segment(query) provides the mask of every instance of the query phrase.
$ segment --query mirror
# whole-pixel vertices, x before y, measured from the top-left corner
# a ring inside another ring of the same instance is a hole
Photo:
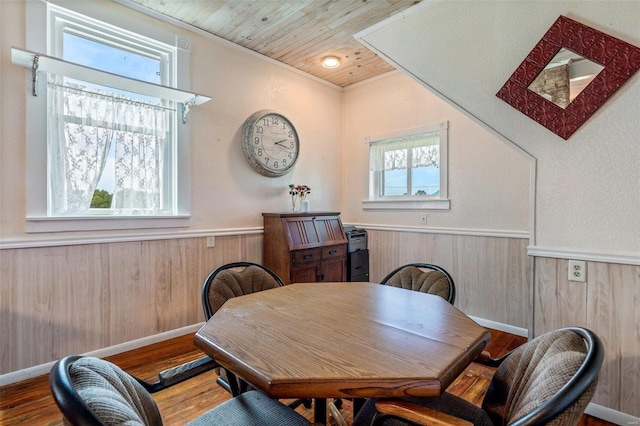
[[[502,87],[495,96],[501,99],[566,140],[586,122],[595,112],[602,105],[640,69],[640,48],[582,24],[566,17],[560,16]],[[541,88],[548,72],[554,68],[556,63],[567,62],[568,94],[557,95]]]
[[[592,61],[565,48],[561,48],[560,50],[538,75],[535,79],[527,88],[564,109],[579,95],[604,68],[602,65],[597,64]]]

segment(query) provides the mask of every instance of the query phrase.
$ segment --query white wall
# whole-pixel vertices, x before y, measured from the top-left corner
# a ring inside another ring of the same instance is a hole
[[[344,172],[343,211],[347,218],[358,223],[422,227],[418,211],[362,211],[361,200],[368,198],[368,145],[365,141],[366,136],[383,134],[409,128],[421,127],[447,120],[449,124],[449,162],[448,167],[451,210],[427,210],[427,228],[447,228],[510,231],[529,231],[529,196],[530,162],[525,156],[506,145],[499,139],[408,77],[398,72],[349,89],[344,93],[345,130],[343,154],[344,158]]]
[[[468,113],[538,159],[537,188],[535,207],[535,236],[537,245],[546,248],[618,253],[638,259],[640,251],[640,141],[640,73],[636,75],[620,90],[580,129],[566,142],[494,96],[498,90],[559,15],[564,15],[635,45],[640,45],[640,1],[494,1],[437,1],[425,2],[415,9],[420,11],[386,25],[381,25],[364,36],[364,40],[393,61],[400,64],[426,86],[463,108]]]
[[[398,232],[397,243],[411,255],[450,260],[460,273],[462,285],[481,289],[487,276],[495,286],[523,288],[527,275],[522,266],[499,269],[501,264],[521,265],[522,250],[511,250],[497,262],[481,261],[496,255],[481,238],[461,238],[465,243],[450,243],[448,252],[442,251],[442,239],[422,232],[415,213],[364,213],[359,202],[367,196],[368,155],[364,137],[445,120],[450,122],[450,211],[429,213],[427,228],[457,228],[528,232],[530,161],[411,80],[397,72],[344,92],[288,69],[228,43],[163,22],[109,1],[59,2],[63,6],[82,8],[88,13],[101,8],[117,16],[120,22],[159,27],[191,39],[191,89],[213,97],[212,101],[189,112],[192,226],[186,231],[225,231],[241,234],[218,238],[215,249],[205,248],[205,238],[184,238],[178,233],[173,240],[137,243],[143,230],[124,242],[85,245],[84,237],[98,239],[116,232],[25,235],[26,137],[25,102],[31,87],[27,71],[11,63],[10,46],[25,47],[25,1],[0,1],[0,266],[0,296],[3,331],[16,343],[6,347],[5,372],[44,363],[69,352],[83,352],[193,324],[199,299],[194,297],[208,271],[219,264],[240,260],[259,261],[262,254],[261,235],[243,235],[262,226],[261,211],[286,211],[291,203],[286,189],[289,183],[307,184],[312,188],[311,203],[314,210],[342,210],[344,222],[415,226],[413,234]],[[301,136],[301,157],[292,174],[273,180],[253,172],[242,155],[240,136],[241,123],[256,110],[273,108],[290,117]],[[113,314],[119,321],[130,321],[126,315],[117,315],[140,302],[149,305],[137,315],[149,314],[134,328],[120,334],[117,322],[112,324],[107,302],[93,298],[96,291],[114,300]],[[33,336],[42,336],[47,342],[36,354],[32,350]],[[492,318],[522,326],[525,315],[518,308],[517,319]],[[79,340],[76,325],[92,338]],[[69,247],[48,247],[66,239]],[[422,240],[438,241],[433,251]],[[88,330],[99,322],[101,331]],[[391,250],[381,250],[380,257],[386,256]],[[154,293],[161,302],[146,297]],[[496,245],[509,242],[502,238]]]
[[[495,94],[559,15],[564,15],[640,47],[640,1],[551,1],[541,0],[519,1],[458,1],[426,1],[413,9],[414,13],[377,26],[363,34],[364,40],[384,56],[401,66],[423,85],[482,124],[507,143],[516,145],[536,158],[534,218],[534,247],[529,247],[532,281],[529,332],[535,336],[560,327],[574,325],[587,327],[597,333],[604,345],[605,357],[596,393],[587,412],[618,424],[635,423],[640,415],[638,403],[640,349],[637,335],[627,337],[626,330],[638,330],[638,308],[625,301],[637,301],[640,252],[640,73],[636,75],[591,117],[569,140],[565,141],[497,98]],[[586,284],[567,280],[568,259],[587,259]]]
[[[160,26],[191,40],[191,87],[193,91],[211,96],[213,101],[192,109],[189,115],[190,137],[192,230],[221,229],[262,226],[261,211],[285,211],[290,208],[289,183],[309,185],[313,191],[310,199],[314,209],[334,210],[340,208],[341,174],[341,158],[338,154],[341,148],[342,93],[339,88],[316,81],[214,37],[205,37],[147,16],[112,2],[79,3],[75,1],[59,1],[59,5],[89,13],[99,7],[121,18],[122,22],[134,22],[138,25]],[[27,71],[11,63],[10,47],[25,47],[25,2],[0,1],[2,26],[0,30],[1,74],[0,125],[0,232],[2,239],[43,238],[23,233],[25,213],[24,199],[25,185],[25,98],[29,94],[31,83],[27,81]],[[301,144],[301,156],[292,173],[280,178],[263,177],[252,170],[243,156],[240,135],[242,122],[254,112],[261,109],[273,109],[289,117],[299,133]]]
[[[25,213],[24,181],[25,167],[24,151],[25,147],[25,137],[24,94],[26,89],[23,70],[11,64],[11,54],[10,49],[12,45],[24,45],[24,17],[22,13],[24,7],[21,2],[4,2],[0,3],[0,237],[11,234],[10,229],[19,229],[24,221]]]
[[[368,156],[363,137],[446,120],[450,121],[450,184],[451,210],[429,212],[427,226],[435,227],[472,228],[523,231],[529,230],[528,197],[529,163],[521,155],[506,147],[489,133],[409,79],[397,73],[343,92],[336,88],[313,80],[216,38],[194,33],[136,12],[112,2],[84,3],[59,1],[59,4],[87,13],[98,7],[137,25],[159,26],[191,40],[191,89],[211,96],[213,100],[191,111],[189,117],[191,140],[191,198],[192,230],[224,229],[262,226],[260,211],[286,211],[290,203],[286,188],[289,183],[306,184],[312,188],[312,210],[342,210],[344,221],[415,226],[419,224],[417,212],[363,212],[360,203],[367,196]],[[24,234],[25,152],[25,100],[30,88],[27,71],[10,63],[10,46],[25,47],[25,11],[23,2],[2,2],[2,97],[1,101],[2,167],[0,174],[0,226],[2,238],[15,240],[43,237]],[[301,137],[301,157],[293,172],[281,178],[265,178],[252,171],[245,160],[240,145],[241,123],[254,111],[265,108],[277,110],[290,117]]]

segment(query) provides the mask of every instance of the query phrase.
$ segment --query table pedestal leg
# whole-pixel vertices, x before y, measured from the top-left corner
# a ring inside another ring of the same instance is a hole
[[[314,413],[314,422],[324,425],[326,425],[327,411],[327,405],[326,398],[315,398],[313,403]]]
[[[354,398],[352,408],[353,406],[353,418],[355,419],[356,416],[366,401],[366,399],[364,398]]]

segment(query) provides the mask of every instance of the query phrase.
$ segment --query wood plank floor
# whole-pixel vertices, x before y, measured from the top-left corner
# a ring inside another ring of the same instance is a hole
[[[48,376],[42,376],[0,388],[0,425],[62,425],[62,418],[49,391]],[[158,405],[166,425],[182,425],[214,406],[228,399],[230,395],[217,385],[215,372],[210,371],[153,395]],[[193,334],[176,338],[106,358],[128,372],[145,380],[154,381],[156,373],[170,367],[197,358],[203,354],[193,344]],[[479,405],[493,373],[491,368],[473,362],[447,390]],[[487,348],[493,356],[499,356],[525,342],[524,338],[490,329],[493,338]],[[579,425],[597,426],[613,424],[585,415]],[[341,411],[349,423],[351,417],[351,404],[345,400]],[[301,406],[296,409],[311,420],[313,415],[312,410]]]

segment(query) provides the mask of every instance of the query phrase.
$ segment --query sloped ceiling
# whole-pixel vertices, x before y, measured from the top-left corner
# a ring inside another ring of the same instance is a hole
[[[207,1],[190,0],[180,1],[154,0],[126,0],[145,9],[177,20],[279,61],[341,87],[345,87],[393,70],[393,67],[353,38],[354,34],[404,10],[420,2],[422,0],[304,0],[282,1],[215,0]],[[320,63],[325,56],[337,56],[342,64],[336,69],[324,68]]]

